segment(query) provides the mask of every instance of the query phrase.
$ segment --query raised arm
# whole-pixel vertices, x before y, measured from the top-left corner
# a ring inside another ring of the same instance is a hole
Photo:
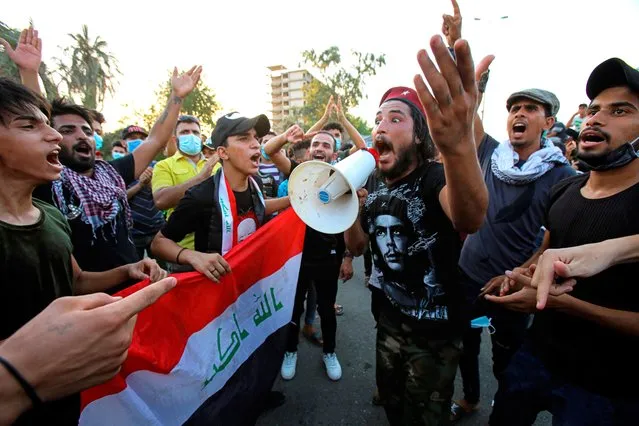
[[[22,84],[37,93],[44,96],[39,84],[38,73],[42,57],[42,41],[38,36],[38,31],[31,27],[22,31],[15,49],[12,48],[9,42],[4,39],[0,38],[0,44],[2,44],[8,56],[17,66],[20,73]]]
[[[263,148],[263,153],[267,155],[280,172],[287,176],[289,176],[291,172],[291,162],[281,151],[283,146],[288,142],[295,144],[296,143],[301,141],[306,137],[300,126],[296,125],[293,125],[283,133],[274,137],[267,141]]]
[[[163,151],[166,146],[175,127],[181,106],[186,96],[195,88],[199,81],[202,70],[202,66],[194,66],[187,72],[179,76],[176,68],[174,68],[172,79],[171,78],[172,91],[165,109],[161,116],[157,119],[151,130],[146,142],[133,152],[135,160],[135,178],[137,179],[159,153]]]
[[[353,124],[349,121],[347,117],[344,109],[342,105],[341,98],[338,97],[337,104],[334,104],[334,109],[337,115],[340,122],[345,129],[353,143],[354,146],[349,150],[349,155],[352,154],[358,150],[367,148],[364,140],[358,131]]]
[[[157,208],[161,210],[166,210],[177,206],[180,201],[184,196],[187,190],[196,185],[204,181],[211,176],[213,170],[219,159],[214,157],[208,159],[201,171],[194,177],[181,184],[174,185],[168,169],[165,163],[161,162],[156,165],[153,176],[152,187],[154,203]]]
[[[316,132],[320,131],[323,127],[328,121],[335,105],[333,96],[331,95],[327,104],[323,115],[318,122],[315,123],[308,131],[308,133]]]
[[[415,76],[414,81],[416,89],[426,112],[428,127],[434,143],[441,154],[446,180],[446,184],[439,194],[439,198],[442,208],[458,231],[469,233],[475,232],[483,224],[488,204],[488,194],[478,160],[474,137],[474,124],[478,95],[474,67],[469,44],[464,40],[458,40],[455,45],[457,64],[447,50],[440,36],[434,36],[431,40],[431,46],[441,72],[434,65],[425,50],[418,52],[418,62],[433,92],[432,94],[420,75]]]

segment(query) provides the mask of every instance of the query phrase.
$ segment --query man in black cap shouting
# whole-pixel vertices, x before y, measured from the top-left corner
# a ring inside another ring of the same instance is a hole
[[[276,199],[265,200],[260,179],[252,177],[258,173],[260,146],[258,139],[266,134],[270,129],[269,119],[264,115],[248,118],[234,112],[220,117],[210,139],[219,156],[222,166],[214,175],[188,190],[162,230],[155,238],[152,244],[152,252],[160,258],[178,264],[186,264],[217,283],[220,277],[231,270],[223,257],[230,249],[253,233],[264,223],[269,215],[290,205],[288,197]],[[194,233],[194,250],[181,247],[177,244],[189,233]]]
[[[553,424],[588,425],[634,425],[639,417],[639,370],[636,365],[639,354],[639,287],[631,280],[639,275],[639,262],[618,264],[590,277],[568,281],[559,286],[555,282],[548,297],[548,282],[538,295],[529,277],[534,267],[526,274],[512,272],[516,292],[506,296],[485,296],[491,301],[516,311],[535,313],[534,323],[523,346],[513,357],[503,376],[496,397],[490,425],[532,425],[539,411],[548,410],[554,415]],[[582,165],[591,172],[568,179],[553,187],[545,217],[546,237],[543,248],[559,249],[595,243],[639,233],[639,163],[635,145],[639,137],[639,72],[614,57],[602,63],[593,71],[587,83],[586,92],[591,100],[577,145],[577,156]],[[571,294],[560,294],[571,289]]]

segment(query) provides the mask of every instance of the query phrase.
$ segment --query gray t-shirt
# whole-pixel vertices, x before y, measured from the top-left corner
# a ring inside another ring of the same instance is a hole
[[[575,171],[568,165],[556,166],[532,183],[525,185],[510,185],[498,179],[493,173],[491,167],[491,157],[499,143],[487,134],[479,146],[478,155],[489,194],[489,205],[485,221],[479,231],[467,237],[462,249],[459,265],[465,274],[482,286],[491,279],[526,262],[537,248],[536,241],[543,223],[551,189],[555,184],[567,177],[575,175]]]

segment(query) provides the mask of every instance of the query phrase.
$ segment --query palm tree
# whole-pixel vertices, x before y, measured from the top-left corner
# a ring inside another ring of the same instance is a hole
[[[82,103],[86,108],[96,109],[102,105],[107,92],[113,95],[116,82],[116,77],[121,74],[115,57],[107,51],[107,42],[98,36],[94,40],[90,39],[87,25],[83,25],[81,34],[69,34],[75,43],[63,50],[66,61],[57,58],[58,72],[70,95],[79,95]]]

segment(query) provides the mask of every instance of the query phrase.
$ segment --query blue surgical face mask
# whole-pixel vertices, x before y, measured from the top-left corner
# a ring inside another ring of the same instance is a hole
[[[488,328],[490,334],[494,334],[495,330],[491,323],[491,319],[486,316],[482,316],[474,319],[470,321],[471,328]]]
[[[201,138],[193,134],[186,135],[180,135],[178,138],[178,147],[180,151],[187,155],[196,155],[200,153],[202,149],[202,145]]]
[[[115,160],[119,159],[125,156],[126,155],[125,153],[117,152],[112,152],[112,158]]]
[[[335,138],[335,151],[339,151],[341,147],[341,138]]]
[[[96,151],[100,151],[102,149],[103,143],[103,139],[100,135],[95,132],[94,133],[94,139],[95,143]]]
[[[143,142],[143,140],[141,139],[137,139],[133,140],[127,141],[127,145],[128,151],[129,153],[133,153]]]

